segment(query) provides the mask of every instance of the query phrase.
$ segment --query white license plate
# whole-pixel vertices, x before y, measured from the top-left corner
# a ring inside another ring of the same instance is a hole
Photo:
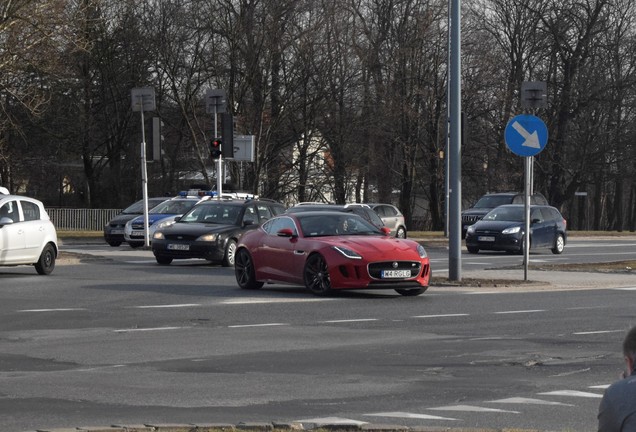
[[[411,271],[409,270],[383,270],[381,274],[382,279],[383,278],[407,278],[411,277]]]
[[[172,250],[178,250],[185,251],[189,250],[189,245],[187,244],[168,244],[167,247],[167,249]]]
[[[479,236],[478,239],[478,241],[490,242],[494,242],[495,241],[495,237],[493,236]]]
[[[124,230],[122,229],[113,229],[112,231],[111,229],[111,234],[114,235],[122,235],[124,234]]]
[[[134,237],[141,236],[141,237],[145,236],[145,232],[143,231],[132,231],[131,234],[131,236],[136,236]]]

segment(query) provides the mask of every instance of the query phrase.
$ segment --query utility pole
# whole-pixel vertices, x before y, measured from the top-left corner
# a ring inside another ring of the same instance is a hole
[[[448,155],[449,161],[449,279],[455,281],[461,281],[461,154],[461,0],[451,0],[449,13],[451,18],[450,41],[451,58],[450,69],[450,114],[449,119],[450,143]]]

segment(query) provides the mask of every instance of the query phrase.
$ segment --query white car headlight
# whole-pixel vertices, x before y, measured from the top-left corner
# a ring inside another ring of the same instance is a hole
[[[467,232],[469,234],[473,234],[475,230],[475,229],[474,225],[470,225],[469,227],[468,225]]]
[[[218,238],[218,233],[207,233],[209,234],[205,234],[197,238],[196,241],[207,242],[216,242]]]
[[[426,258],[427,256],[427,254],[425,248],[420,244],[418,244],[417,249],[418,253],[421,258]]]
[[[515,234],[520,232],[521,228],[520,226],[515,226],[517,227],[513,227],[505,229],[502,232],[502,234]]]
[[[346,257],[352,259],[362,259],[362,256],[361,256],[356,252],[350,249],[340,246],[333,246],[334,249],[339,252]]]
[[[158,231],[154,231],[156,232],[153,235],[153,239],[160,240],[166,239],[165,238],[162,232]]]
[[[153,224],[153,227],[155,230],[159,230],[170,226],[174,224],[176,220],[172,219],[168,219],[160,222],[156,224]]]

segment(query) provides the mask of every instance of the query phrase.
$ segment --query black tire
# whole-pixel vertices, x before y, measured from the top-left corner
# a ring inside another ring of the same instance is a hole
[[[407,233],[405,228],[400,226],[397,230],[396,233],[396,238],[403,238],[403,239],[407,237]]]
[[[112,247],[116,247],[120,246],[122,242],[120,241],[108,241],[107,243]]]
[[[304,281],[306,288],[316,295],[321,296],[325,296],[331,294],[332,290],[331,286],[329,273],[325,259],[320,254],[314,254],[309,256],[304,266],[303,275]]]
[[[472,254],[477,254],[479,252],[479,248],[477,247],[467,247],[468,252]]]
[[[246,249],[242,248],[236,251],[235,258],[235,277],[240,288],[253,290],[263,288],[261,287],[265,284],[256,280],[253,262],[251,255]]]
[[[551,250],[553,254],[559,254],[563,253],[565,244],[564,236],[562,234],[558,234],[556,240],[555,238],[555,243],[553,248]]]
[[[56,257],[56,253],[55,249],[52,244],[49,243],[44,247],[38,260],[35,264],[35,268],[38,274],[43,275],[47,275],[51,274],[55,267]]]
[[[127,243],[129,244],[129,246],[134,249],[144,246],[144,242],[139,242],[131,241]]]
[[[404,289],[395,289],[396,292],[403,296],[417,296],[425,292],[428,287],[424,288]]]
[[[235,264],[235,257],[237,244],[235,240],[229,239],[226,244],[224,256],[222,262],[222,267],[233,267]]]
[[[173,260],[173,258],[164,256],[155,256],[157,263],[161,265],[170,265]]]

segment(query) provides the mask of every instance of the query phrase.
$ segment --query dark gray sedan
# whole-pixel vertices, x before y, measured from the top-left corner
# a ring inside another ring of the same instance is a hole
[[[219,262],[224,266],[233,266],[237,242],[245,232],[256,228],[263,222],[274,216],[284,212],[285,208],[282,204],[268,200],[253,200],[214,199],[207,201],[203,201],[196,205],[181,217],[173,224],[165,228],[158,229],[154,234],[152,240],[152,250],[158,264],[168,265],[175,259],[182,259],[199,258],[214,262]]]

